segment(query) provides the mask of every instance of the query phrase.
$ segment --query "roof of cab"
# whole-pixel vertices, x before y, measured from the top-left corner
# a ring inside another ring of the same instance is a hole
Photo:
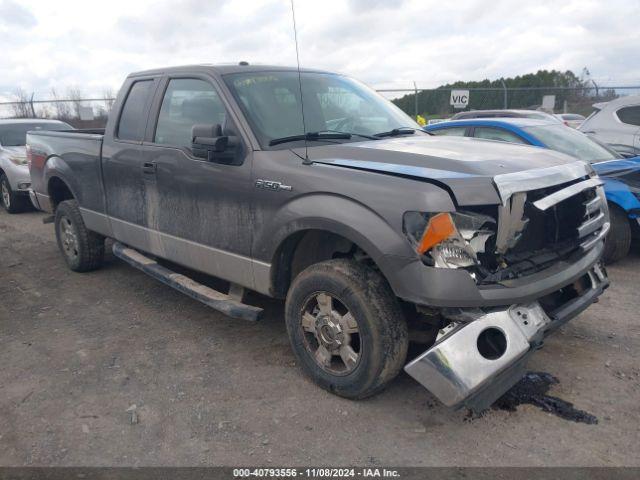
[[[202,64],[166,67],[141,71],[132,73],[127,77],[134,77],[154,75],[191,73],[200,72],[212,73],[218,75],[222,75],[238,73],[245,73],[272,72],[276,71],[297,72],[297,67],[265,65],[252,65],[251,64],[224,64],[220,65],[208,64]],[[331,72],[306,68],[300,68],[300,72],[311,73],[335,73]]]

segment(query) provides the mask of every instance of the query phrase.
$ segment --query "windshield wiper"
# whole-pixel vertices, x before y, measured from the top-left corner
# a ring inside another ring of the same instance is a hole
[[[326,130],[326,132],[336,133],[347,134],[354,136],[368,139],[373,140],[380,140],[379,136],[364,134],[352,132],[345,132],[334,130]]]
[[[379,138],[396,136],[409,134],[413,134],[417,131],[423,131],[423,130],[410,127],[398,127],[400,128],[395,128],[389,131],[375,134],[375,136]]]
[[[305,134],[295,135],[273,139],[269,141],[269,146],[273,146],[284,143],[306,140],[307,141],[318,141],[338,139],[350,139],[353,134],[338,132],[309,132]]]

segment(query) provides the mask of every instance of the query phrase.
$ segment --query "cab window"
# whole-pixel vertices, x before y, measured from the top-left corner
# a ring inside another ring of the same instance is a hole
[[[122,109],[117,131],[117,138],[123,140],[142,141],[146,125],[147,115],[146,107],[152,92],[153,80],[146,80],[133,83],[130,89]]]
[[[484,139],[490,140],[524,144],[526,143],[524,140],[515,134],[506,130],[500,128],[488,127],[475,127],[474,132],[474,137]]]
[[[226,121],[226,110],[220,98],[212,85],[202,79],[171,79],[165,92],[159,114],[154,137],[155,143],[183,148],[191,148],[192,142],[192,126],[199,124],[219,124],[224,128]]]

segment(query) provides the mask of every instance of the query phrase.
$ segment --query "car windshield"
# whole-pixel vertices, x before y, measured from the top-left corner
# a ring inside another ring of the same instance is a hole
[[[607,160],[618,159],[617,155],[606,147],[600,144],[579,131],[563,125],[546,125],[542,126],[532,126],[523,128],[537,138],[549,148],[572,156],[591,163]]]
[[[403,128],[420,129],[419,125],[393,104],[361,83],[344,76],[333,74],[302,72],[300,78],[303,92],[304,128],[300,98],[300,85],[297,71],[276,72],[257,72],[225,75],[225,81],[243,111],[263,148],[268,148],[270,141],[274,145],[281,143],[274,140],[316,132],[348,133],[352,135],[323,141],[339,142],[367,140],[364,137]],[[414,131],[399,131],[406,135]]]
[[[26,135],[28,131],[35,130],[66,130],[74,128],[64,122],[34,122],[32,123],[20,123],[0,124],[0,145],[5,146],[22,146],[26,145]]]

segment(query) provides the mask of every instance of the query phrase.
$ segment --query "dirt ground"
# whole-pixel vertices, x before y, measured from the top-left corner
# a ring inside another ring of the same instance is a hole
[[[103,270],[79,275],[66,269],[56,245],[52,225],[41,224],[42,214],[36,212],[11,216],[0,212],[0,465],[142,466],[230,465],[443,466],[640,465],[640,274],[640,250],[637,246],[629,258],[609,269],[612,286],[597,304],[560,330],[533,358],[529,369],[551,373],[561,381],[549,392],[598,417],[598,425],[569,422],[531,405],[518,406],[518,411],[490,410],[483,417],[470,419],[464,411],[449,411],[404,373],[382,393],[365,401],[354,402],[339,398],[316,387],[301,374],[287,342],[282,304],[259,296],[253,300],[267,311],[265,320],[256,324],[232,320],[142,274],[110,255]]]

